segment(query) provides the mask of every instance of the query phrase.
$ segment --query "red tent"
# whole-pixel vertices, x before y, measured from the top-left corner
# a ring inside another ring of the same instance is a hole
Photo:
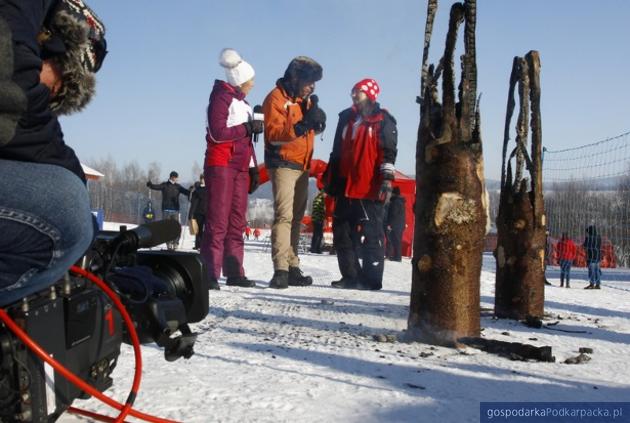
[[[402,255],[410,257],[412,252],[414,221],[413,207],[415,200],[415,180],[396,170],[395,179],[392,185],[400,187],[401,195],[406,199],[406,225],[402,239]],[[322,177],[327,165],[325,161],[317,159],[311,160],[311,167],[309,173],[310,177],[316,178],[318,182],[318,187],[323,186],[322,181]],[[326,221],[325,230],[329,231],[331,226],[333,207],[330,206],[329,201],[327,201],[326,212]],[[258,166],[260,177],[260,185],[270,180],[269,176],[263,163]],[[310,224],[310,217],[307,222]]]
[[[415,179],[408,176],[398,171],[396,171],[395,179],[393,185],[399,187],[402,197],[404,197],[406,201],[405,212],[406,210],[405,216],[406,224],[402,239],[402,256],[411,257],[412,251],[414,228],[414,215],[413,208],[415,201],[416,183]]]

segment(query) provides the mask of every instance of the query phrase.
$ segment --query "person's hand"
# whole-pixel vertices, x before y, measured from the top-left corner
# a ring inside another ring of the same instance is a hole
[[[378,196],[378,200],[386,204],[388,203],[391,197],[392,189],[392,184],[391,180],[386,179],[385,181],[384,179],[379,190]]]
[[[311,106],[305,113],[302,120],[295,125],[294,128],[296,135],[301,136],[305,134],[309,130],[314,130],[316,134],[318,134],[324,131],[326,126],[326,114],[318,105],[318,101],[316,96],[311,96]]]
[[[324,111],[318,107],[314,107],[316,108],[311,109],[307,115],[309,116],[308,118],[311,123],[312,129],[318,134],[324,131],[326,127],[326,115]]]
[[[250,176],[248,193],[251,194],[256,191],[259,185],[259,172],[257,167],[250,167],[249,170],[249,178]]]
[[[152,183],[151,181],[148,181],[146,184],[147,187],[151,187]]]
[[[258,134],[262,133],[264,129],[263,122],[262,120],[253,120],[251,121],[246,122],[243,124],[245,127],[247,132],[247,136],[251,136],[253,134]]]

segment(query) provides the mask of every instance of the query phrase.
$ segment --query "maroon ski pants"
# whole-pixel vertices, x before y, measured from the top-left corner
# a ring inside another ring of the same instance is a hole
[[[248,171],[241,171],[228,167],[210,166],[205,169],[204,176],[207,189],[207,210],[205,228],[201,249],[201,254],[206,264],[209,277],[218,280],[221,275],[221,269],[226,277],[244,276],[243,264],[244,246],[243,233],[247,223],[246,218],[248,194],[249,176]]]

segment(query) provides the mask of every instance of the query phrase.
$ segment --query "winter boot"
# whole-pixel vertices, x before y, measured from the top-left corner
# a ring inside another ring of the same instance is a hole
[[[583,289],[592,289],[594,288],[594,284],[590,283],[592,284],[590,284]]]
[[[220,286],[216,278],[210,278],[209,283],[209,289],[212,290],[220,290]]]
[[[283,289],[288,288],[289,284],[289,272],[285,270],[275,270],[274,274],[269,284],[269,288],[279,289]]]
[[[567,278],[566,284],[566,288],[570,288],[569,278],[568,280]]]
[[[346,289],[356,289],[358,286],[358,282],[356,278],[343,277],[339,280],[331,282],[331,286],[335,288]]]
[[[228,277],[225,285],[232,286],[246,287],[248,288],[252,287],[256,287],[256,283],[252,280],[250,280],[245,276],[237,276],[233,277]]]
[[[564,287],[564,281],[561,277],[561,282],[560,287]]]
[[[372,283],[363,282],[359,283],[358,288],[360,290],[370,290],[374,291],[383,289],[382,288],[382,283]]]
[[[288,284],[291,286],[307,286],[312,285],[313,281],[311,276],[303,275],[303,272],[297,267],[289,267],[288,276]]]

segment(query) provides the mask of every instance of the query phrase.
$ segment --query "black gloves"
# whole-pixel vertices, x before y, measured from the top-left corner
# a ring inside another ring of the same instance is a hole
[[[251,194],[256,191],[259,185],[259,172],[257,167],[250,167],[249,170],[249,186],[248,193]]]
[[[318,105],[318,98],[314,94],[311,98],[311,107],[305,112],[302,120],[293,126],[297,136],[301,136],[310,130],[314,130],[318,134],[324,131],[326,126],[326,114]]]
[[[151,181],[148,181],[146,184],[146,186],[150,188],[152,184]]]
[[[385,204],[389,203],[392,193],[392,182],[395,178],[395,166],[391,163],[383,162],[380,167],[380,172],[383,178],[383,179],[378,195],[378,199]]]
[[[262,133],[264,129],[262,120],[254,120],[246,122],[243,124],[245,127],[247,132],[247,136],[251,136],[253,134],[258,134]]]
[[[387,179],[383,180],[383,181],[379,190],[378,196],[378,200],[384,203],[385,204],[389,203],[391,197],[392,191],[392,181]]]

